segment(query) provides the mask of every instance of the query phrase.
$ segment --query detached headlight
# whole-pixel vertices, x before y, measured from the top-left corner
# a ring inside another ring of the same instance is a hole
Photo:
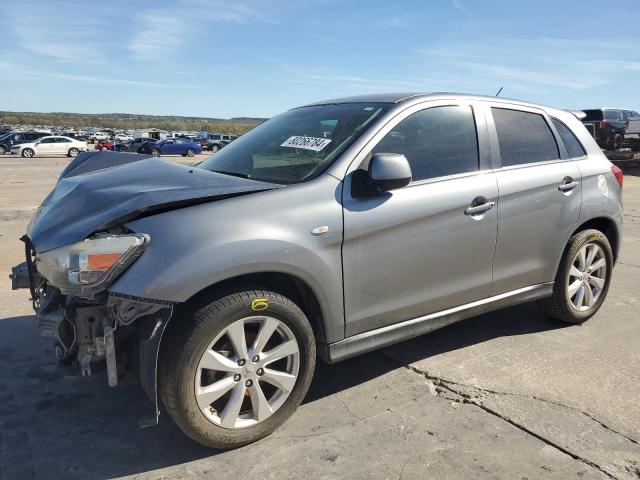
[[[114,235],[88,239],[72,245],[56,249],[36,255],[36,266],[38,270],[50,283],[58,288],[64,293],[68,293],[83,297],[92,297],[97,293],[104,290],[129,266],[140,256],[150,241],[149,235],[135,234],[129,235]]]

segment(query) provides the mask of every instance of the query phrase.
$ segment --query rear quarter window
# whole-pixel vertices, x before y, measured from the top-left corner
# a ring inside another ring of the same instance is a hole
[[[516,110],[492,107],[492,112],[498,137],[502,166],[521,165],[560,159],[559,150],[554,136],[544,117],[540,114]]]
[[[564,123],[557,119],[553,118],[552,120],[565,146],[570,157],[573,158],[581,157],[587,155],[582,145],[572,131]]]

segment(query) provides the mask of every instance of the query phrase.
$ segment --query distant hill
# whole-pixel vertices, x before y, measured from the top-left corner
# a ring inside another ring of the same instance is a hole
[[[0,124],[15,124],[53,126],[61,126],[78,128],[97,127],[103,128],[132,129],[157,128],[166,130],[181,131],[203,131],[238,134],[242,134],[266,120],[262,118],[242,117],[228,119],[193,117],[144,115],[119,113],[89,114],[58,112],[47,113],[25,112],[10,112],[0,111]]]

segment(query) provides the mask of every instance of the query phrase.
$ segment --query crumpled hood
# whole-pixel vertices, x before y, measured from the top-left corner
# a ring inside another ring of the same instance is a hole
[[[142,215],[259,191],[274,189],[283,186],[219,174],[146,155],[104,151],[79,154],[63,171],[57,183],[36,212],[27,229],[27,235],[38,253],[81,241],[91,234],[126,222]]]

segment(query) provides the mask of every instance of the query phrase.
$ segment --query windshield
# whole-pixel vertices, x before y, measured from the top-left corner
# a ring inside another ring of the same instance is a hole
[[[299,183],[316,177],[323,171],[377,118],[388,109],[388,104],[378,103],[346,103],[333,105],[311,106],[291,110],[273,118],[237,139],[203,162],[199,167],[216,172],[257,180],[283,184]]]

